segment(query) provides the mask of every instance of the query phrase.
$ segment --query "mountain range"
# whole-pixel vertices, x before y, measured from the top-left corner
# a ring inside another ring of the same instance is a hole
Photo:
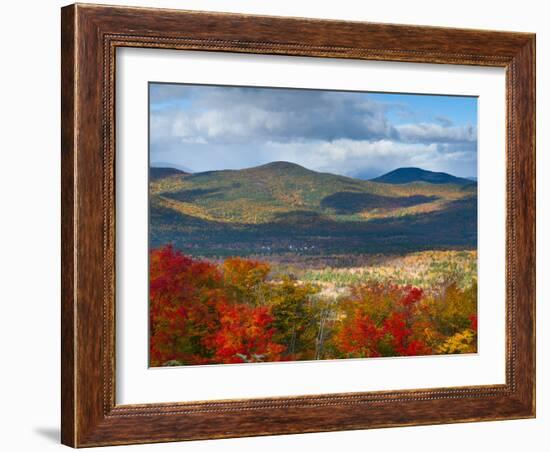
[[[290,162],[274,162],[252,168],[191,173],[168,167],[150,167],[150,243],[152,247],[172,243],[192,254],[205,256],[242,255],[265,253],[300,253],[311,254],[404,252],[423,249],[474,248],[477,241],[477,185],[475,181],[416,168],[400,168],[372,180],[362,180],[324,172],[316,172]]]

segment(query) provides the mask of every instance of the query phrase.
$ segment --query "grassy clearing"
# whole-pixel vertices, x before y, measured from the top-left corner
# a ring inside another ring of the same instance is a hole
[[[448,282],[454,281],[461,288],[467,288],[477,281],[477,251],[431,251],[417,252],[401,256],[389,257],[382,261],[359,267],[337,268],[330,267],[306,270],[300,276],[301,280],[322,286],[326,292],[332,289],[338,294],[343,288],[358,284],[379,283],[388,283],[400,285],[410,285],[430,291],[438,287],[445,287]]]

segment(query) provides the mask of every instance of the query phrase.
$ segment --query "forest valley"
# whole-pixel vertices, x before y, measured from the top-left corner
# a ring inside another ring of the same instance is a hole
[[[216,261],[187,256],[170,244],[150,250],[150,366],[165,366],[380,357],[470,353],[477,352],[477,284],[475,251],[421,252],[374,264],[359,271],[349,269],[308,271],[301,274],[291,271],[288,267],[274,268],[270,262],[242,257],[227,257]],[[406,268],[417,269],[411,274],[403,274]]]

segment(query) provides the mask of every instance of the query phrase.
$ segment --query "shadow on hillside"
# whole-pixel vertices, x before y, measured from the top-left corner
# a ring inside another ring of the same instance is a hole
[[[370,210],[380,208],[391,208],[408,207],[428,203],[439,199],[435,196],[414,195],[410,196],[394,197],[378,195],[370,193],[358,192],[338,192],[328,196],[321,200],[321,207],[332,209],[338,214],[352,214],[361,212],[365,210]]]
[[[477,197],[471,197],[450,202],[443,210],[399,217],[374,219],[369,221],[338,221],[316,212],[300,211],[278,214],[272,222],[259,224],[226,223],[206,220],[183,214],[161,206],[153,206],[151,212],[151,247],[172,243],[178,248],[195,250],[204,255],[218,255],[222,249],[234,254],[295,252],[307,254],[362,253],[400,253],[434,249],[476,248],[477,244]]]

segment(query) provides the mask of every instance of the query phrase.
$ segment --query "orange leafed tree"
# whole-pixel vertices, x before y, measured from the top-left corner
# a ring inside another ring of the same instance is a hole
[[[421,289],[410,287],[403,288],[396,286],[363,286],[355,289],[352,296],[348,302],[351,306],[335,335],[333,342],[335,347],[343,356],[356,358],[390,356],[405,356],[430,354],[431,350],[423,340],[421,332],[424,328],[423,318],[417,304],[422,299],[423,293]]]
[[[237,302],[255,305],[262,304],[265,300],[265,282],[268,275],[271,270],[269,264],[257,261],[245,259],[238,257],[233,257],[225,260],[222,266],[223,278],[226,290],[233,299]]]
[[[204,340],[214,351],[213,362],[224,363],[278,361],[285,347],[272,341],[275,331],[272,326],[273,320],[268,307],[254,307],[244,304],[227,304],[221,303],[218,308],[220,327],[216,332]]]
[[[253,293],[258,283],[264,280],[270,267],[252,261],[232,260],[220,271],[216,265],[186,257],[171,247],[166,247],[152,250],[150,258],[150,365],[226,363],[268,360],[277,360],[286,347],[273,342],[273,320],[269,307],[255,306],[241,303],[240,296]]]
[[[150,365],[157,366],[172,361],[191,362],[196,363],[207,362],[210,352],[203,344],[203,338],[217,327],[216,310],[217,304],[225,299],[221,288],[222,276],[213,264],[192,260],[168,246],[164,248],[152,250],[150,254]]]

